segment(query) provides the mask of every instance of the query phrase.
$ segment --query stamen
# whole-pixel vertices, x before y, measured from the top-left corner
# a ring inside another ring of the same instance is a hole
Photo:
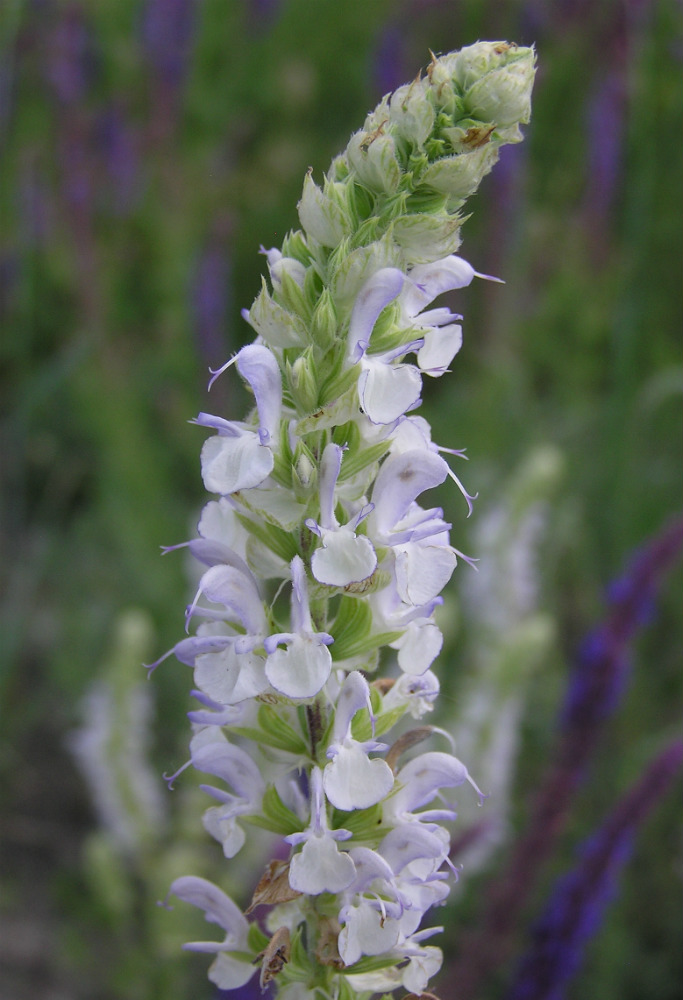
[[[478,493],[473,495],[468,494],[463,484],[453,471],[448,467],[448,474],[450,477],[456,484],[466,501],[468,508],[468,517],[472,514],[473,508],[472,502],[478,498]]]
[[[210,390],[213,384],[221,374],[229,368],[236,360],[238,354],[234,354],[223,366],[216,370],[209,368],[209,371],[213,377],[209,380],[207,390]]]

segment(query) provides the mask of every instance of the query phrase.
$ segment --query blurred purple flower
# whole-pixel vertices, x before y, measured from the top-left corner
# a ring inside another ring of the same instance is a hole
[[[605,621],[586,639],[569,682],[555,752],[543,776],[526,829],[517,840],[505,871],[492,887],[482,919],[463,946],[462,957],[453,973],[458,982],[459,1000],[468,1000],[479,995],[481,984],[492,968],[491,956],[496,955],[495,966],[503,967],[510,953],[519,916],[531,895],[542,866],[552,852],[569,815],[573,797],[587,763],[594,751],[605,721],[615,710],[627,677],[627,644],[649,617],[659,584],[678,556],[683,545],[683,520],[676,520],[652,541],[638,552],[625,573],[609,590],[609,610]]]
[[[22,176],[18,186],[20,210],[18,218],[21,229],[21,242],[24,247],[31,249],[44,247],[49,241],[54,225],[54,215],[48,188],[32,156],[27,156],[22,166]]]
[[[379,37],[373,60],[373,85],[379,94],[383,95],[394,90],[403,83],[407,75],[406,66],[406,54],[405,33],[397,23],[390,23],[383,28]]]
[[[652,542],[639,551],[622,577],[613,582],[608,591],[609,612],[604,622],[585,639],[572,673],[560,719],[563,738],[571,742],[574,751],[585,760],[603,721],[613,713],[626,680],[628,669],[627,647],[636,632],[652,619],[657,591],[663,576],[677,558],[683,544],[683,519],[674,522]]]
[[[184,82],[194,34],[196,7],[196,0],[147,0],[143,13],[142,24],[142,36],[144,47],[164,89],[176,92],[181,88]]]
[[[599,930],[606,907],[616,893],[618,876],[630,855],[635,832],[666,792],[683,763],[683,741],[675,740],[651,763],[637,783],[618,804],[603,824],[579,849],[580,858],[576,866],[556,882],[545,910],[532,929],[532,943],[522,962],[506,1000],[563,1000],[568,983],[581,965],[585,945]]]
[[[229,303],[229,294],[231,270],[229,257],[226,248],[227,233],[215,232],[209,239],[200,254],[196,266],[192,289],[192,310],[196,341],[201,357],[209,368],[215,368],[226,355],[226,320]],[[222,225],[222,229],[227,230],[227,225]]]
[[[82,102],[90,87],[95,73],[95,63],[93,39],[87,24],[82,7],[78,4],[72,3],[61,9],[56,25],[48,38],[48,52],[46,64],[46,75],[53,92],[59,101],[66,106],[74,106]]]
[[[283,6],[283,0],[247,0],[247,9],[249,25],[252,31],[261,30],[266,30],[271,27],[280,13]]]
[[[140,188],[140,164],[138,136],[126,118],[120,106],[114,103],[101,113],[96,124],[97,147],[103,160],[109,183],[104,190],[111,210],[115,215],[126,215],[134,205]]]
[[[585,208],[589,215],[591,229],[599,230],[607,221],[618,190],[622,172],[624,132],[626,109],[626,89],[624,77],[620,69],[615,69],[592,89],[593,96],[587,110],[588,154],[586,200]]]

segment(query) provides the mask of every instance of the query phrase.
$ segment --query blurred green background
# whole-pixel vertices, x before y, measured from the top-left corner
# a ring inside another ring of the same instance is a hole
[[[132,852],[106,839],[68,744],[83,718],[82,698],[93,681],[154,658],[180,638],[190,585],[182,555],[159,556],[159,547],[189,538],[203,496],[198,459],[203,434],[187,423],[201,408],[239,418],[247,402],[234,377],[220,380],[206,399],[207,372],[253,336],[239,313],[255,296],[264,262],[258,246],[275,246],[297,222],[296,203],[309,165],[318,177],[383,93],[412,78],[430,57],[486,37],[537,45],[539,63],[533,119],[522,145],[509,148],[470,204],[461,253],[480,271],[505,278],[504,287],[478,282],[457,300],[465,315],[465,345],[450,377],[428,385],[424,407],[438,442],[468,449],[467,483],[484,507],[501,500],[502,483],[536,445],[557,447],[565,467],[538,557],[541,603],[555,624],[556,641],[536,676],[524,719],[522,760],[515,787],[517,823],[552,739],[557,703],[578,640],[601,617],[603,590],[633,550],[680,510],[682,437],[681,134],[682,14],[676,0],[601,0],[550,3],[526,0],[5,0],[0,11],[0,322],[2,330],[2,628],[0,764],[0,994],[4,999],[141,1000],[212,997],[203,962],[179,954],[186,918],[155,908],[171,878],[191,870],[221,878],[220,849],[203,835],[190,778]],[[671,796],[643,831],[618,899],[569,996],[607,1000],[674,1000],[680,983],[680,814]],[[636,649],[633,682],[579,798],[558,870],[571,858],[572,838],[588,833],[677,721],[680,703],[680,568],[667,582],[657,618]],[[173,771],[185,759],[190,671],[171,660],[153,676],[152,772]],[[452,700],[476,637],[463,612],[441,661]],[[475,919],[481,879],[495,878],[495,862],[449,909],[445,948],[456,954],[460,926]],[[456,545],[471,554],[478,512],[465,524],[457,495],[445,499]]]

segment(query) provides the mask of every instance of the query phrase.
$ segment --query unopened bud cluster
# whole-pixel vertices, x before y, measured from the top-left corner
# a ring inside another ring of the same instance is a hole
[[[333,164],[321,187],[308,175],[299,205],[301,229],[286,236],[282,248],[265,251],[269,278],[244,316],[258,336],[213,376],[232,366],[254,394],[255,407],[243,422],[201,412],[195,422],[211,431],[200,456],[204,484],[211,495],[189,548],[205,568],[186,621],[197,629],[171,651],[193,669],[200,709],[192,713],[191,764],[214,780],[205,789],[215,802],[204,814],[204,825],[230,859],[239,853],[251,824],[284,837],[289,856],[269,862],[247,912],[267,905],[266,934],[219,888],[198,876],[180,877],[170,893],[199,907],[225,932],[222,941],[187,946],[216,954],[208,976],[221,989],[240,988],[260,969],[261,985],[275,980],[281,998],[363,997],[399,987],[420,994],[441,964],[441,950],[425,941],[441,928],[421,929],[423,915],[448,895],[450,833],[442,824],[456,817],[441,792],[470,780],[465,765],[439,746],[411,755],[411,747],[447,736],[430,725],[391,731],[407,715],[418,721],[432,708],[440,686],[431,667],[443,644],[433,613],[462,553],[452,546],[442,510],[417,503],[423,493],[451,478],[463,494],[463,514],[473,501],[443,456],[462,454],[432,443],[429,424],[416,414],[424,378],[444,375],[462,343],[461,317],[433,300],[469,284],[477,272],[455,253],[460,242],[458,211],[496,160],[500,145],[521,140],[519,124],[529,120],[535,53],[506,43],[480,43],[431,62],[425,75],[383,99]],[[396,651],[398,678],[376,676],[384,648]]]

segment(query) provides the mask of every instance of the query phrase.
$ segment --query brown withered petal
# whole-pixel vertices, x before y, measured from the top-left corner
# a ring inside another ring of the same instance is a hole
[[[254,891],[251,902],[244,914],[249,915],[258,905],[273,905],[290,901],[298,897],[301,893],[291,888],[289,881],[289,861],[271,860],[268,864]]]
[[[290,954],[290,931],[285,927],[280,927],[273,935],[267,947],[261,954],[262,962],[259,982],[262,989],[275,978],[289,960]]]
[[[422,726],[408,731],[401,735],[391,747],[385,758],[386,763],[390,766],[393,772],[396,773],[396,766],[401,755],[407,750],[413,746],[418,744],[428,738],[433,733],[433,727],[429,726]]]
[[[384,678],[379,678],[372,681],[370,686],[378,690],[382,695],[387,693],[395,684],[395,678],[389,677],[382,677]]]
[[[320,917],[319,922],[319,928],[318,941],[315,954],[320,964],[340,969],[345,966],[339,954],[338,947],[338,939],[341,928],[339,922],[334,917]]]

